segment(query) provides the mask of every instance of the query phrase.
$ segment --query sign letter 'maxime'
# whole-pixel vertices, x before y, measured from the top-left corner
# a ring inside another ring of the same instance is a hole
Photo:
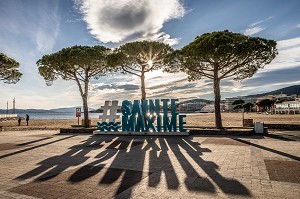
[[[143,101],[135,100],[132,102],[126,100],[122,102],[122,131],[132,131],[141,132],[148,131],[157,132],[161,132],[162,128],[164,132],[177,132],[177,121],[179,125],[179,132],[186,132],[186,130],[183,126],[185,123],[183,119],[187,116],[185,115],[179,115],[176,111],[176,102],[179,99],[161,99],[162,104],[163,114],[163,124],[161,120],[160,107],[160,100],[157,99],[153,100],[141,100]],[[169,117],[169,110],[171,111],[171,115]],[[169,105],[169,101],[171,101],[170,108]],[[178,116],[178,120],[177,120],[177,116]]]

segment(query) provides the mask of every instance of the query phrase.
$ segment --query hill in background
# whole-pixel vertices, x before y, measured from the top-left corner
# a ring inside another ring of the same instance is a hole
[[[213,101],[212,100],[202,99],[190,99],[192,100],[188,100],[184,101],[178,103],[180,104],[193,103],[204,103],[202,102],[207,103],[212,103]]]
[[[281,94],[294,95],[292,94],[300,95],[300,85],[294,85],[292,86],[286,87],[273,91],[260,94],[250,95],[244,96],[242,97],[251,98],[257,98],[269,95],[277,95],[283,93]]]

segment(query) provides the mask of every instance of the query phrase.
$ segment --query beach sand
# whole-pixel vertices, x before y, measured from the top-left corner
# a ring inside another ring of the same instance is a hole
[[[72,119],[64,119],[42,120],[29,120],[29,126],[26,126],[26,123],[23,119],[21,126],[18,126],[17,120],[0,121],[0,126],[3,126],[3,131],[33,130],[57,130],[60,128],[67,128],[72,126],[70,125],[77,125],[77,119],[76,118]],[[276,124],[300,124],[300,114],[296,115],[272,115],[253,113],[245,113],[245,119],[253,119],[254,122],[260,122]],[[198,114],[187,115],[186,122],[186,126],[214,127],[214,113],[202,113]],[[222,113],[222,121],[224,127],[242,127],[242,113]],[[97,119],[92,119],[92,125],[96,125],[97,122],[101,120]]]

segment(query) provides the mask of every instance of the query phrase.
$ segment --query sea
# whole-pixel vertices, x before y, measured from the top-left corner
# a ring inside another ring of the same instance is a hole
[[[54,119],[76,119],[76,117],[75,113],[71,113],[63,112],[61,113],[28,113],[30,119],[37,120]],[[89,113],[89,118],[99,118],[99,115],[102,113]],[[25,112],[24,114],[18,114],[19,117],[26,117],[26,116]],[[83,118],[83,113],[81,115]]]
[[[28,113],[30,119],[36,120],[53,119],[76,119],[76,117],[75,113],[61,112],[63,113],[54,113],[50,112],[52,113]],[[89,118],[99,118],[100,115],[102,115],[102,113],[89,113]],[[182,113],[180,114],[191,115],[203,115],[207,113]],[[17,117],[26,117],[26,114],[21,113],[17,115],[19,116]],[[116,114],[121,116],[121,113],[118,113]],[[83,119],[83,112],[81,115]]]

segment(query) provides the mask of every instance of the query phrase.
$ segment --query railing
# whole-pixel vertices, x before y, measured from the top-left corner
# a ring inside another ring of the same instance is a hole
[[[17,117],[17,114],[0,114],[0,118],[12,118]]]
[[[295,107],[283,108],[279,107],[281,108],[273,108],[276,110],[300,110],[300,107]]]

